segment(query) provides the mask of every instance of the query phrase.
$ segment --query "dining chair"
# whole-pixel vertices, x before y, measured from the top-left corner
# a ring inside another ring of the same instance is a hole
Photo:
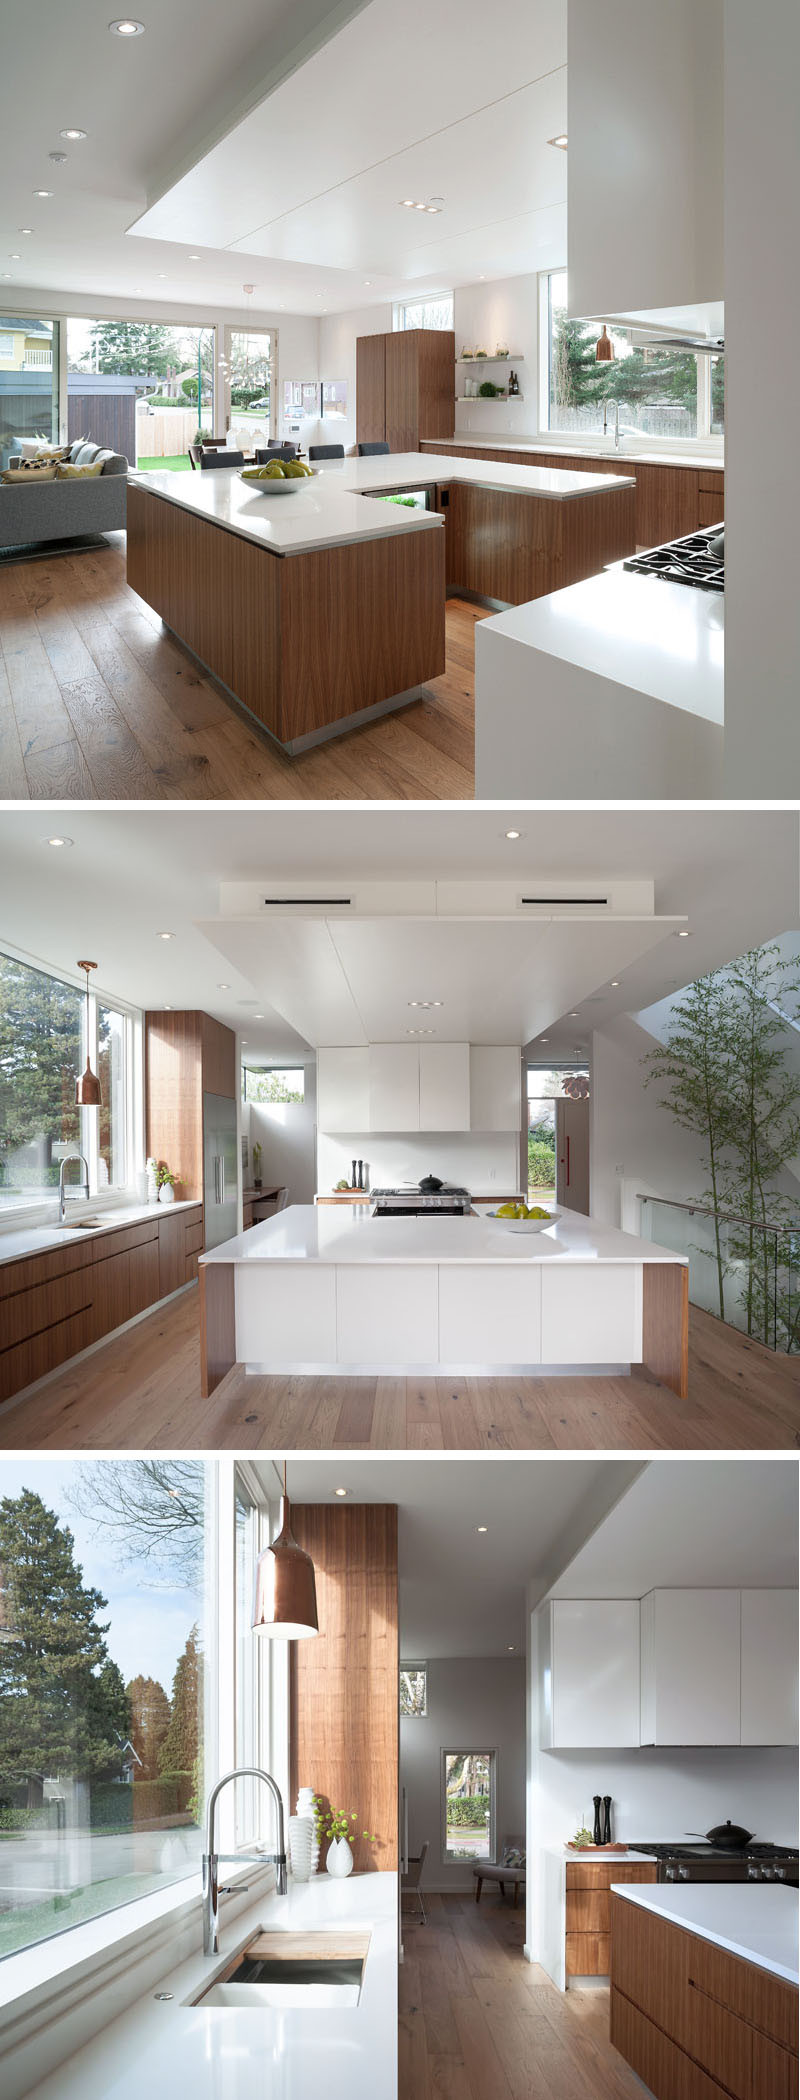
[[[419,1907],[420,1923],[427,1925],[427,1916],[421,1888],[422,1874],[430,1844],[425,1840],[418,1857],[408,1858],[407,1865],[401,1876],[401,1897],[407,1894],[415,1894]]]
[[[389,454],[390,447],[387,441],[370,441],[357,444],[357,455],[363,457]]]
[[[328,446],[309,446],[308,461],[321,460],[345,459],[344,447],[341,443]]]
[[[289,461],[297,458],[298,448],[290,442],[272,441],[266,447],[256,448],[254,456],[257,464],[267,464],[271,459],[277,458]]]
[[[195,471],[200,462],[202,450],[202,446],[199,444],[193,444],[188,447],[188,453],[191,469]]]
[[[203,450],[200,457],[200,468],[204,470],[211,469],[241,467],[244,463],[244,453],[240,451],[228,451],[220,452],[216,450],[207,451]]]

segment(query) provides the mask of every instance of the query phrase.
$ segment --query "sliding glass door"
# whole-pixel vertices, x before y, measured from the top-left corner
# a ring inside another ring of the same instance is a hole
[[[49,443],[57,442],[59,435],[59,356],[60,324],[57,320],[13,314],[0,315],[0,468],[6,469],[10,455],[22,452],[32,456],[39,440]]]

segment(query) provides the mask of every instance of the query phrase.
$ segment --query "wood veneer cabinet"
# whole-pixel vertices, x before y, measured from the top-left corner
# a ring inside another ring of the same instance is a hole
[[[795,2100],[798,2090],[797,2022],[798,1992],[789,1982],[620,1897],[611,1897],[611,2041],[658,2100],[721,2100]]]
[[[209,1094],[235,1100],[237,1083],[236,1039],[233,1032],[201,1011],[147,1012],[145,1016],[145,1068],[146,1146],[148,1155],[166,1161],[177,1178],[179,1196],[200,1199],[203,1194],[203,1096]]]
[[[561,502],[518,491],[505,492],[454,481],[447,490],[437,489],[437,503],[446,517],[446,573],[448,589],[462,590],[510,604],[523,603],[594,575],[607,563],[621,559],[634,548],[635,490],[598,491],[598,496]]]
[[[134,1225],[89,1236],[84,1242],[50,1250],[40,1255],[0,1264],[0,1402],[13,1395],[197,1277],[197,1255],[202,1245],[202,1209],[200,1205],[176,1212],[160,1209]]]
[[[397,1870],[399,1721],[398,1690],[399,1657],[397,1526],[396,1505],[356,1505],[346,1506],[293,1506],[293,1528],[298,1544],[311,1554],[315,1566],[320,1638],[291,1644],[290,1688],[291,1797],[294,1803],[299,1785],[311,1785],[327,1804],[357,1810],[352,1843],[356,1871]],[[366,1829],[375,1834],[375,1843],[367,1843],[360,1834]]]
[[[634,546],[650,547],[724,520],[724,471],[702,467],[697,468],[638,462],[635,457],[626,456],[611,460],[599,458],[596,454],[583,455],[546,450],[527,451],[481,447],[464,441],[463,450],[465,456],[508,464],[549,467],[568,471],[625,476],[636,480],[634,542],[624,553],[634,552]],[[421,451],[437,452],[437,445],[421,440]]]
[[[453,331],[412,329],[358,338],[356,348],[356,425],[358,442],[387,441],[391,452],[418,451],[422,435],[439,440],[453,436],[455,379],[455,336]]]
[[[610,1974],[611,1920],[611,1903],[610,1888],[612,1882],[654,1883],[658,1877],[655,1863],[634,1863],[593,1858],[569,1861],[566,1867],[566,1973],[568,1977],[581,1975],[606,1976]]]

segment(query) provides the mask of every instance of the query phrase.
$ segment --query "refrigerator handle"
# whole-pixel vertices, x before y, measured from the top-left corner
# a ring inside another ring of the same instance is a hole
[[[214,1154],[214,1198],[216,1203],[220,1204],[220,1154]]]
[[[224,1154],[220,1154],[220,1200],[222,1205],[225,1201],[225,1163]]]

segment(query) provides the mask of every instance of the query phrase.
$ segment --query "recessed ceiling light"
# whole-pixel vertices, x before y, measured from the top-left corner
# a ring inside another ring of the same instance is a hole
[[[539,1039],[542,1044],[548,1044],[550,1039],[542,1037]]]
[[[65,835],[55,835],[48,838],[46,842],[51,848],[67,848],[72,846],[73,840],[69,837]]]
[[[364,280],[364,284],[366,287],[370,287],[372,283],[372,280]]]
[[[51,162],[57,165],[62,165],[66,163],[68,157],[63,153],[59,151],[51,151],[48,156]]]
[[[43,199],[52,197],[54,193],[47,189],[38,188],[31,193],[38,198]]]
[[[167,1003],[162,1010],[169,1011],[174,1010],[172,1006]]]
[[[11,252],[10,259],[17,260],[21,259],[19,252]]]
[[[479,281],[485,281],[485,273],[480,273],[479,276]]]
[[[559,134],[547,141],[550,145],[561,149],[566,150],[568,145],[568,134]]]
[[[511,829],[506,831],[505,835],[506,839],[512,841],[520,839],[521,834],[517,829]]]
[[[241,1043],[243,1047],[247,1045],[248,1039],[241,1038]]]
[[[226,982],[218,982],[217,988],[226,990],[230,988],[229,984]]]
[[[165,281],[167,273],[161,272],[156,274],[160,281]]]
[[[28,226],[23,226],[18,228],[18,232],[24,235],[33,235],[34,229]]]
[[[5,280],[11,280],[12,273],[3,272],[1,277]]]
[[[257,1012],[252,1016],[257,1019],[262,1019],[265,1017],[263,1012]]]
[[[121,37],[135,37],[144,33],[145,25],[138,21],[128,18],[113,20],[108,26],[110,32]]]
[[[507,1648],[507,1653],[512,1654],[516,1652],[516,1648],[514,1644],[509,1644]]]
[[[488,1531],[488,1527],[485,1525],[478,1525],[476,1529],[478,1533],[485,1533]]]
[[[337,1487],[334,1491],[335,1496],[338,1498],[345,1498],[349,1492],[346,1487]]]
[[[687,938],[691,937],[688,929],[679,929],[677,937],[682,938]]]
[[[611,988],[619,988],[619,980],[611,980]]]
[[[173,932],[164,930],[166,931],[159,931],[158,937],[165,941],[172,940],[175,936]]]
[[[578,1018],[579,1016],[578,1011],[573,1011],[568,1014],[568,1018]]]
[[[71,141],[79,141],[87,138],[87,133],[83,129],[76,127],[69,127],[61,130],[60,136],[66,140]]]
[[[406,199],[401,201],[403,208],[414,208],[414,200]]]

